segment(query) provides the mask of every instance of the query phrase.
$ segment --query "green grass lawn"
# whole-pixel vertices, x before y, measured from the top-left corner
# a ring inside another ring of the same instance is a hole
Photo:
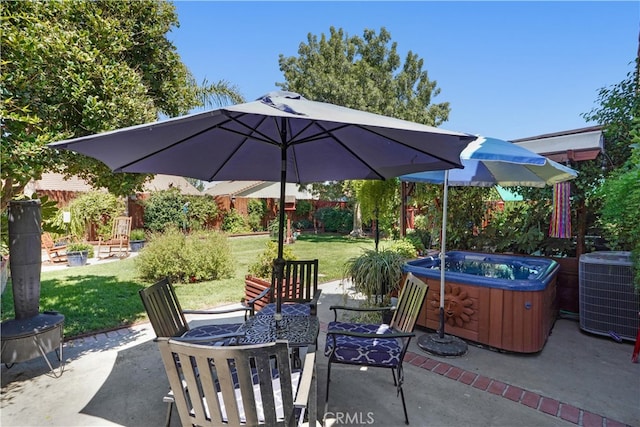
[[[65,337],[69,338],[115,328],[146,320],[146,315],[137,291],[151,284],[136,278],[135,257],[130,259],[97,265],[92,265],[41,273],[40,311],[55,310],[65,315]],[[176,292],[183,308],[193,309],[208,308],[231,302],[239,302],[244,295],[244,277],[247,273],[249,265],[254,262],[266,246],[269,236],[230,237],[231,250],[236,263],[235,276],[228,279],[176,285]],[[298,259],[319,259],[319,278],[321,283],[342,278],[343,266],[346,260],[361,253],[363,249],[373,249],[373,239],[350,239],[343,236],[304,234],[290,247]],[[14,317],[12,289],[9,283],[2,297],[2,321]]]

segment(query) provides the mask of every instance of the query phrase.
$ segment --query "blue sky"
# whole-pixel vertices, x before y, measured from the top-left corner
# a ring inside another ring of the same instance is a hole
[[[402,60],[410,49],[424,60],[424,68],[442,91],[433,102],[449,102],[451,106],[449,120],[442,124],[443,128],[509,140],[589,126],[580,115],[595,107],[598,89],[621,82],[632,68],[630,64],[637,52],[640,17],[640,2],[353,2],[247,2],[175,1],[180,26],[169,35],[186,65],[200,83],[204,77],[211,82],[225,80],[237,86],[248,101],[276,89],[275,83],[285,81],[278,65],[279,54],[296,57],[299,44],[307,41],[307,34],[328,34],[331,26],[344,29],[347,34],[362,36],[364,30],[386,28],[396,43]]]

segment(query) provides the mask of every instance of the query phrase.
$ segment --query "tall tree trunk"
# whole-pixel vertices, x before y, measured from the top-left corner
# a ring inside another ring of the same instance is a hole
[[[362,228],[362,218],[360,206],[360,203],[356,201],[354,204],[353,219],[353,225],[351,233],[350,231],[350,236],[355,237],[361,237],[365,235]]]

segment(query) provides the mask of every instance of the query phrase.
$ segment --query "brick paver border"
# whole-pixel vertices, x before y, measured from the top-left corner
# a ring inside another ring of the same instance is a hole
[[[418,367],[461,383],[492,394],[497,395],[514,402],[522,404],[533,409],[583,427],[632,427],[622,423],[554,399],[550,397],[544,396],[498,380],[474,373],[441,361],[413,352],[407,352],[404,361]]]

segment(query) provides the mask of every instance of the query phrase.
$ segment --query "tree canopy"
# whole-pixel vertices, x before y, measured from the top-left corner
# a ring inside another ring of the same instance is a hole
[[[196,107],[225,102],[242,102],[237,90],[225,81],[197,84],[166,34],[179,24],[174,6],[169,2],[150,0],[121,2],[99,1],[7,1],[3,3],[1,48],[3,70],[0,76],[0,88],[2,95],[2,210],[12,198],[21,193],[30,179],[39,179],[44,171],[58,171],[68,175],[78,175],[96,188],[105,187],[116,195],[128,195],[140,189],[147,176],[136,174],[114,174],[101,162],[70,152],[58,152],[45,147],[46,143],[154,121],[160,117],[181,115]]]
[[[304,96],[315,101],[328,102],[352,108],[417,122],[436,127],[447,120],[450,108],[447,102],[434,104],[432,99],[440,93],[436,82],[429,79],[427,71],[422,69],[425,61],[409,50],[403,64],[397,51],[397,42],[391,42],[391,34],[383,27],[378,34],[373,30],[366,29],[362,36],[348,36],[343,30],[330,27],[329,38],[323,33],[319,38],[309,33],[307,37],[307,44],[300,43],[297,57],[286,57],[280,54],[279,61],[280,68],[287,82],[276,84],[281,88],[299,93]]]
[[[450,109],[448,102],[433,103],[433,99],[440,93],[436,81],[430,80],[427,71],[423,69],[425,61],[409,50],[403,62],[397,51],[397,43],[391,41],[391,35],[383,26],[377,34],[375,30],[365,29],[362,36],[349,36],[341,29],[331,27],[328,36],[323,33],[319,37],[309,32],[306,43],[300,43],[297,56],[287,57],[280,55],[279,64],[286,81],[277,85],[283,89],[296,92],[309,99],[337,104],[347,107],[430,125],[437,126],[447,120]],[[359,184],[358,199],[371,200],[366,194],[369,188],[373,193],[389,186]],[[394,209],[397,215],[398,197],[391,197],[389,202],[393,201],[394,206],[379,206],[379,209]],[[370,216],[369,207],[366,216]],[[393,181],[397,192],[397,184]],[[346,189],[352,188],[347,184]]]

